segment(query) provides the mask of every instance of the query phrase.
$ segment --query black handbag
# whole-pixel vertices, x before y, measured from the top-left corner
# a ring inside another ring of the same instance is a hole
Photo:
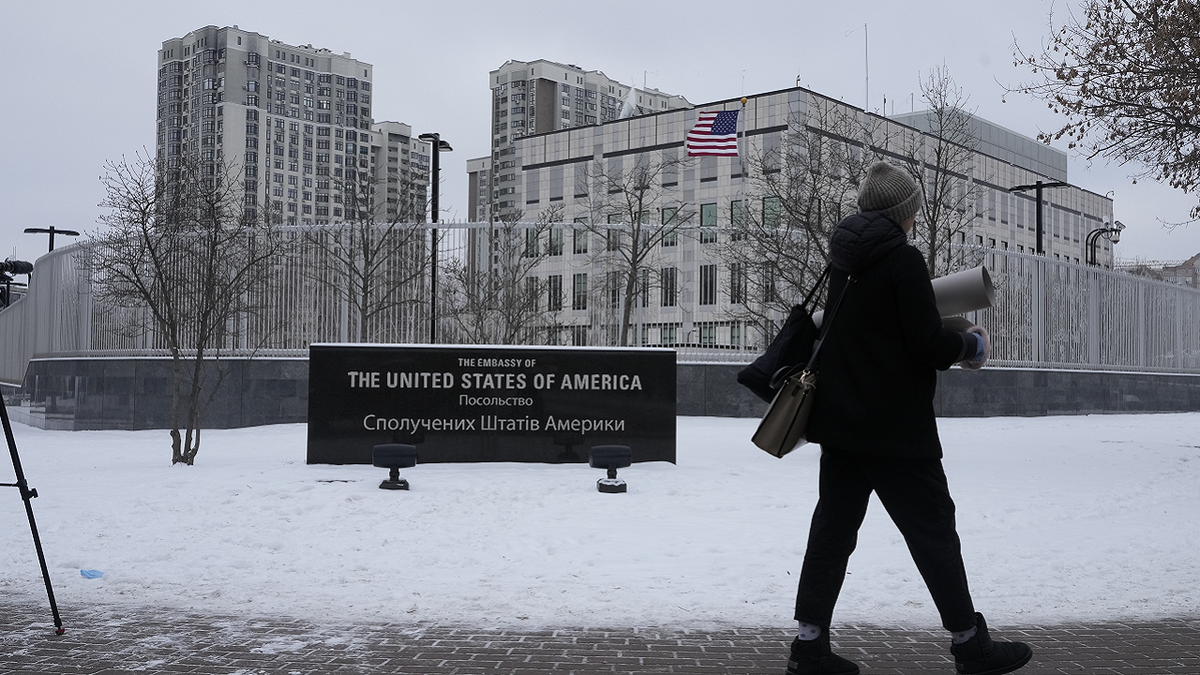
[[[808,420],[813,403],[818,375],[816,365],[822,342],[826,336],[844,296],[855,278],[851,277],[828,313],[823,319],[820,336],[812,346],[812,353],[804,366],[798,364],[784,371],[781,378],[782,383],[752,438],[752,442],[761,449],[780,458],[806,442]]]
[[[779,332],[761,355],[737,374],[737,382],[748,388],[757,396],[767,402],[772,402],[783,379],[782,375],[796,365],[806,363],[811,357],[818,332],[812,317],[815,306],[812,301],[829,276],[831,268],[827,265],[812,289],[801,304],[794,306]]]

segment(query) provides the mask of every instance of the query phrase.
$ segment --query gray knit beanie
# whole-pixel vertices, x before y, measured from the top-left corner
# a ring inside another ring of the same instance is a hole
[[[882,160],[869,167],[866,177],[860,186],[858,196],[858,205],[862,212],[880,212],[898,224],[917,213],[922,203],[920,188],[908,172]]]

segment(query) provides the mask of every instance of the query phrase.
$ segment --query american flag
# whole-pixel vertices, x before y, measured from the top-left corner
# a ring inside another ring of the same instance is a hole
[[[738,156],[737,123],[738,111],[707,111],[701,112],[697,123],[687,135],[686,146],[689,156]]]

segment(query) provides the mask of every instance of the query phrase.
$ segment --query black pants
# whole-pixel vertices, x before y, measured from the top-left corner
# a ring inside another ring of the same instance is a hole
[[[824,627],[830,627],[834,607],[846,575],[848,560],[856,546],[858,532],[867,511],[870,494],[874,491],[900,531],[940,613],[944,628],[951,631],[966,630],[975,625],[975,616],[955,525],[955,509],[940,460],[866,457],[847,452],[823,450],[820,462],[819,499],[812,521],[805,558],[800,576],[795,618],[799,621]]]

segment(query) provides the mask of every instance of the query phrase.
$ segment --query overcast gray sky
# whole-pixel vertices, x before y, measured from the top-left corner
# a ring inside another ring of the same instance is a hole
[[[879,110],[887,97],[887,112],[908,111],[922,74],[945,64],[980,116],[1031,137],[1060,123],[1044,103],[1004,94],[1003,84],[1015,84],[1030,74],[1013,67],[1012,42],[1034,49],[1046,33],[1052,7],[1061,14],[1079,2],[1027,0],[985,3],[963,0],[844,0],[837,2],[742,0],[733,2],[657,0],[558,1],[366,0],[263,2],[212,0],[201,2],[0,0],[0,18],[9,66],[5,70],[7,101],[0,109],[0,256],[34,260],[46,252],[46,236],[21,234],[25,226],[95,230],[102,194],[98,180],[106,161],[154,147],[157,51],[162,41],[207,25],[235,25],[285,42],[345,51],[374,66],[374,119],[411,123],[415,133],[438,131],[455,149],[442,160],[442,221],[466,219],[465,160],[489,152],[489,71],[510,59],[547,59],[602,71],[610,77],[684,95],[694,104],[787,88],[796,83],[855,105]],[[1131,183],[1131,169],[1071,158],[1070,182],[1101,194],[1113,191],[1116,218],[1128,225],[1117,253],[1122,258],[1182,260],[1200,251],[1200,224],[1167,233],[1158,221],[1184,221],[1195,199],[1161,185]]]

